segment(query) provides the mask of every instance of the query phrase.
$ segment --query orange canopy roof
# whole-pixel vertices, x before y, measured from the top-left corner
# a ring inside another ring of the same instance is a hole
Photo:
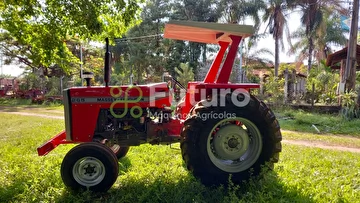
[[[229,35],[242,36],[243,38],[251,36],[255,32],[254,27],[249,25],[227,24],[216,23],[206,22],[184,21],[169,21],[165,26],[164,37],[166,38],[180,40],[197,42],[204,43],[212,44],[216,44],[220,41],[230,42],[231,44],[232,41]]]

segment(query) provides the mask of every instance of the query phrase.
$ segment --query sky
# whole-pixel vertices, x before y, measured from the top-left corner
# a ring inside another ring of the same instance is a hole
[[[287,20],[290,32],[291,33],[295,31],[301,26],[302,26],[300,21],[301,15],[297,12],[291,13],[287,19]],[[287,54],[289,45],[286,39],[286,36],[284,36],[284,41],[285,52],[281,51],[280,56],[280,63],[284,63],[293,62],[296,60],[296,55],[289,55]],[[275,48],[275,43],[271,35],[270,35],[265,38],[260,40],[257,47],[260,48],[267,48],[272,51],[274,52]],[[331,46],[332,51],[335,52],[342,49],[344,47],[335,46]],[[265,31],[266,26],[268,24],[263,24],[260,28],[260,33]],[[360,16],[359,19],[359,27],[358,36],[360,33]],[[302,62],[305,63],[303,64],[307,65],[307,60],[306,60]],[[346,37],[349,37],[349,34],[345,34]],[[292,40],[292,44],[297,41]],[[273,57],[272,59],[271,57],[272,61],[274,61]],[[347,20],[350,21],[351,18]],[[348,26],[350,27],[350,23]]]
[[[2,69],[1,72],[3,74],[10,75],[16,77],[22,74],[24,70],[18,67],[18,65],[3,65],[1,69]]]
[[[273,52],[275,55],[275,42],[271,34],[269,34],[266,38],[260,39],[257,45],[258,49],[262,48],[266,48]],[[280,48],[280,54],[279,59],[280,57],[280,63],[283,63],[294,62],[296,59],[295,55],[290,56],[287,54],[289,45],[287,41],[285,35],[283,40],[285,49],[283,52]],[[301,24],[300,19],[300,15],[296,13],[292,13],[287,19],[290,32],[291,33],[298,29],[299,28]],[[260,26],[259,32],[262,33],[264,32],[266,28],[267,24],[263,23],[261,27]],[[274,62],[274,57],[270,59]],[[269,31],[267,30],[266,30],[267,33]]]
[[[2,65],[1,67],[1,62],[0,60],[1,72],[1,73],[11,75],[15,77],[20,75],[23,73],[23,69],[19,68],[19,66],[17,65]],[[257,47],[258,49],[265,48],[266,48],[274,52],[275,48],[275,43],[270,33],[267,37],[262,39],[258,42]],[[293,13],[287,18],[289,29],[290,29],[290,33],[294,31],[301,25],[300,20],[300,15],[297,13]],[[289,56],[287,53],[288,52],[287,47],[290,47],[289,46],[286,39],[284,37],[284,44],[285,50],[284,52],[280,51],[280,63],[284,63],[293,62],[296,60],[296,56],[294,55]],[[260,28],[260,32],[264,32],[265,29],[267,24],[264,23]],[[333,47],[334,51],[340,50],[342,48],[340,47]],[[303,64],[307,64],[306,60]],[[271,58],[270,58],[272,61],[275,59]],[[270,57],[267,56],[263,56],[268,58]]]

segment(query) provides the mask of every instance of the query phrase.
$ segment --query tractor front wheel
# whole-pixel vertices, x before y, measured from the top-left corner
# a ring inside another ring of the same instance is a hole
[[[194,107],[191,113],[192,116],[185,121],[184,127],[182,133],[183,141],[181,142],[182,156],[189,170],[206,185],[221,184],[227,184],[230,173],[232,182],[237,184],[244,180],[248,180],[252,176],[257,176],[261,171],[263,165],[267,164],[272,168],[274,163],[278,161],[282,138],[279,124],[271,110],[266,105],[252,96],[249,104],[244,107],[238,107],[229,103],[226,107],[205,107],[200,103]]]
[[[96,192],[105,192],[113,185],[117,178],[118,174],[118,165],[117,158],[113,152],[107,147],[100,143],[92,142],[84,143],[76,146],[69,151],[64,158],[61,167],[61,176],[65,185],[73,190],[86,189]]]

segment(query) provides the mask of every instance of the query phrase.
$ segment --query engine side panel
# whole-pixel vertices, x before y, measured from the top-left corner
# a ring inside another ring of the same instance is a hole
[[[136,109],[157,108],[161,108],[166,106],[170,106],[171,102],[169,95],[169,91],[166,83],[155,83],[157,84],[133,86],[109,87],[89,87],[73,88],[69,89],[69,108],[67,108],[72,110],[64,114],[70,114],[69,121],[70,119],[70,130],[66,129],[66,130],[71,132],[71,135],[67,135],[67,140],[71,140],[75,142],[87,142],[92,141],[97,124],[99,114],[101,109],[109,109],[117,118],[121,118],[121,113],[117,113],[115,109],[123,109],[128,112],[135,112]]]

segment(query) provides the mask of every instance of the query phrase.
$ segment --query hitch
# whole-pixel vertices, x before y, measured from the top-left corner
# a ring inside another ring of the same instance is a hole
[[[39,147],[37,149],[39,157],[40,156],[44,156],[48,154],[48,153],[54,149],[59,145],[61,144],[65,144],[74,143],[71,141],[67,141],[66,138],[66,132],[64,131],[62,131],[45,143]]]

